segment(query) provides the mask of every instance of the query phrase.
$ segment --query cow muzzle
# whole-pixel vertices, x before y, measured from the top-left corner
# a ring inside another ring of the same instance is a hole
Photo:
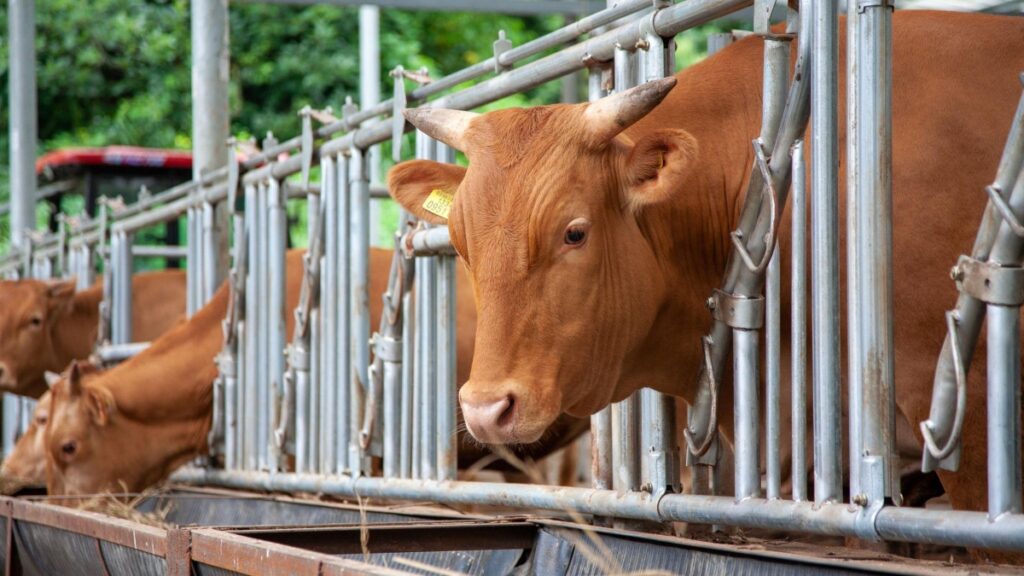
[[[460,403],[464,420],[471,435],[482,443],[498,445],[527,444],[538,441],[551,423],[559,414],[559,404],[544,406],[548,402],[531,404],[527,401],[529,397],[513,382],[507,382],[499,386],[475,386],[470,381],[460,391]]]

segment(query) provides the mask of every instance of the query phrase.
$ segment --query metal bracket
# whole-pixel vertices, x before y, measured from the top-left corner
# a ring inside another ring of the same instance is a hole
[[[714,318],[733,328],[744,330],[758,330],[763,326],[764,318],[764,297],[748,298],[727,293],[719,289],[715,289],[708,301],[708,305]]]
[[[379,335],[375,335],[372,341],[374,346],[375,356],[386,362],[392,362],[394,363],[402,361],[403,348],[403,344],[402,340]]]
[[[951,275],[956,282],[958,289],[976,299],[991,305],[1019,307],[1024,303],[1024,268],[1018,267],[1003,266],[990,262],[984,262],[962,255],[953,269]]]
[[[406,122],[403,112],[407,107],[407,97],[405,87],[404,74],[404,70],[402,66],[398,66],[389,74],[394,80],[392,104],[392,160],[397,163],[401,161],[402,151],[402,143]]]
[[[498,39],[494,41],[492,45],[495,68],[495,73],[499,74],[511,68],[511,66],[503,66],[500,61],[501,59],[501,55],[511,49],[513,45],[511,41],[507,39],[505,30],[499,30],[499,34]]]
[[[879,7],[894,10],[894,5],[891,0],[858,0],[858,5],[857,7],[858,13],[864,13],[866,9]]]
[[[993,184],[985,188],[990,200],[1003,219],[1010,227],[1013,232],[1019,237],[1024,237],[1024,227],[1017,216],[1004,197],[1000,188]]]
[[[733,245],[743,262],[752,273],[762,274],[766,269],[774,250],[778,221],[778,195],[772,181],[768,158],[765,154],[761,140],[759,138],[752,141],[757,165],[763,180],[762,195],[766,195],[769,203],[770,217],[768,230],[764,236],[765,250],[759,263],[755,263],[744,243],[744,233],[740,230],[735,230],[730,235]]]

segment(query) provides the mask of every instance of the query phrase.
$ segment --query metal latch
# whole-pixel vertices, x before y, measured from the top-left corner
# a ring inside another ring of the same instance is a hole
[[[1024,268],[1003,266],[990,262],[982,262],[967,256],[961,256],[951,273],[952,278],[956,281],[958,289],[976,299],[989,304],[1004,306],[1021,306],[1024,302]]]

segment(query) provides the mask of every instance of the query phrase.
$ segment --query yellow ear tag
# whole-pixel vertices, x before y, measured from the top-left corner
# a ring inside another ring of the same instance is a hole
[[[446,219],[448,218],[454,198],[454,194],[440,189],[434,189],[427,198],[423,204],[424,209],[436,215]]]

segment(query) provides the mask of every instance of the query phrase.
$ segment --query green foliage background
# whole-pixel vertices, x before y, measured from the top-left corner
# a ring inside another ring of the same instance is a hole
[[[39,131],[39,154],[61,147],[118,144],[189,149],[191,145],[190,26],[188,0],[36,0]],[[263,137],[269,130],[282,140],[299,132],[297,111],[306,104],[340,110],[347,94],[358,100],[358,9],[324,5],[303,7],[241,3],[230,7],[232,131],[240,137]],[[426,67],[435,78],[488,58],[498,31],[503,29],[516,46],[565,24],[562,16],[521,17],[473,13],[412,12],[386,9],[381,11],[382,96],[390,95],[393,83],[386,73],[399,64],[410,70]],[[721,28],[712,24],[678,37],[677,61],[681,67],[704,57],[706,34]],[[0,204],[8,198],[8,90],[0,104]],[[561,93],[558,81],[488,106],[530,105],[557,102]],[[0,41],[0,83],[7,87],[6,2],[0,8],[5,23]],[[0,253],[7,237],[7,217],[0,219]],[[294,217],[304,220],[300,207],[294,206]]]

